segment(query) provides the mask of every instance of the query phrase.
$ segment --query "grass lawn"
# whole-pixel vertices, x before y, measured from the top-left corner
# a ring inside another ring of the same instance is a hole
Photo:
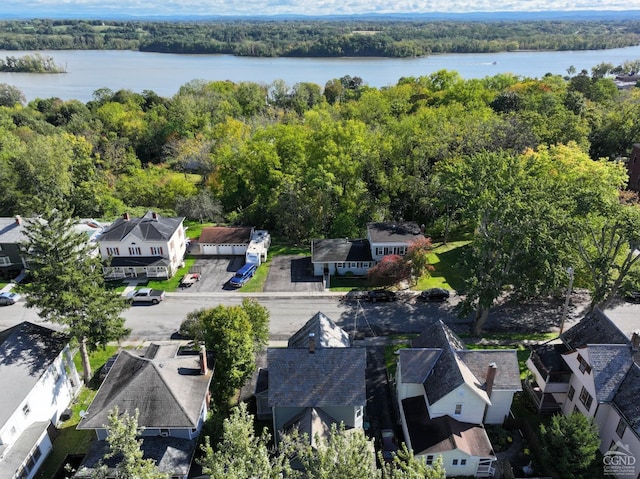
[[[461,241],[453,241],[446,244],[435,244],[433,249],[429,256],[430,263],[434,266],[435,269],[420,279],[414,289],[421,290],[437,287],[459,291],[463,289],[463,276],[457,268],[457,264],[465,248],[471,242],[466,239]]]
[[[211,226],[215,226],[215,223],[201,223],[197,221],[185,220],[184,223],[185,228],[187,228],[186,233],[187,238],[192,239],[196,239],[200,237],[201,232],[204,227]]]
[[[36,479],[51,479],[63,463],[67,455],[74,455],[85,454],[96,436],[94,431],[80,431],[75,428],[80,420],[80,411],[86,411],[96,394],[100,384],[97,379],[93,379],[88,386],[83,387],[71,406],[72,414],[71,418],[63,423],[58,430],[58,435],[53,442],[53,450],[43,464]],[[108,358],[118,350],[119,346],[108,346],[103,350],[94,351],[90,356],[90,365],[94,373],[105,363]],[[80,355],[75,353],[74,362],[80,375],[82,370]]]

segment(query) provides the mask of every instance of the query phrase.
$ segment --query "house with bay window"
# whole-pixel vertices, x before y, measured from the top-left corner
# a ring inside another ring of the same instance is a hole
[[[186,239],[183,217],[163,217],[154,211],[149,211],[141,218],[131,217],[127,212],[104,229],[102,233],[97,239],[101,256],[108,264],[104,266],[105,277],[114,279],[121,278],[144,276],[151,278],[169,278],[173,276],[183,263],[186,250]]]

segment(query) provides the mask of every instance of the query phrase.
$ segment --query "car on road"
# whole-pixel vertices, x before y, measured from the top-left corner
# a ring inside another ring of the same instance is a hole
[[[384,461],[388,463],[392,462],[394,457],[398,450],[395,435],[392,429],[382,429],[381,434],[382,449],[382,453]]]
[[[341,296],[341,301],[355,301],[364,300],[368,299],[368,291],[364,290],[353,289],[348,292],[342,297]]]
[[[127,300],[131,303],[146,303],[157,304],[163,300],[165,296],[165,291],[148,288],[142,288],[130,292],[127,296]]]
[[[431,288],[421,292],[418,298],[420,301],[431,302],[442,302],[448,300],[450,296],[449,290],[442,288]]]
[[[370,302],[385,301],[396,301],[397,297],[396,293],[392,291],[383,289],[377,290],[372,290],[368,292],[368,299]]]
[[[0,292],[0,305],[6,306],[15,304],[21,298],[20,294],[8,291],[6,292]]]

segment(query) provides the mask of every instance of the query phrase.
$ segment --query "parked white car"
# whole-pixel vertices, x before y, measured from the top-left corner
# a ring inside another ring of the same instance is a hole
[[[15,304],[21,298],[20,294],[11,292],[0,292],[0,305],[6,306]]]

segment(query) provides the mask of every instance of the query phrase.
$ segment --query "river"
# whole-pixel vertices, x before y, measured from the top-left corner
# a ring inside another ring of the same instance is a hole
[[[406,59],[384,58],[268,58],[236,57],[228,55],[187,55],[152,53],[129,51],[38,51],[42,55],[52,57],[56,64],[67,69],[65,74],[0,73],[0,83],[14,85],[23,92],[27,100],[56,97],[66,100],[75,99],[86,102],[91,100],[95,91],[101,88],[108,88],[112,90],[126,89],[140,93],[148,89],[162,96],[171,97],[185,84],[192,80],[230,80],[234,82],[251,81],[267,84],[281,79],[291,86],[299,82],[312,82],[323,86],[329,80],[349,75],[361,77],[366,84],[378,88],[396,84],[400,77],[427,75],[442,69],[457,71],[463,79],[482,78],[502,73],[511,73],[522,77],[541,78],[547,73],[565,75],[569,67],[574,66],[576,71],[587,70],[603,62],[619,65],[628,60],[640,60],[640,46],[607,50],[548,52],[510,52],[490,54],[452,54]],[[0,50],[0,57],[12,56],[17,57],[33,52]]]

